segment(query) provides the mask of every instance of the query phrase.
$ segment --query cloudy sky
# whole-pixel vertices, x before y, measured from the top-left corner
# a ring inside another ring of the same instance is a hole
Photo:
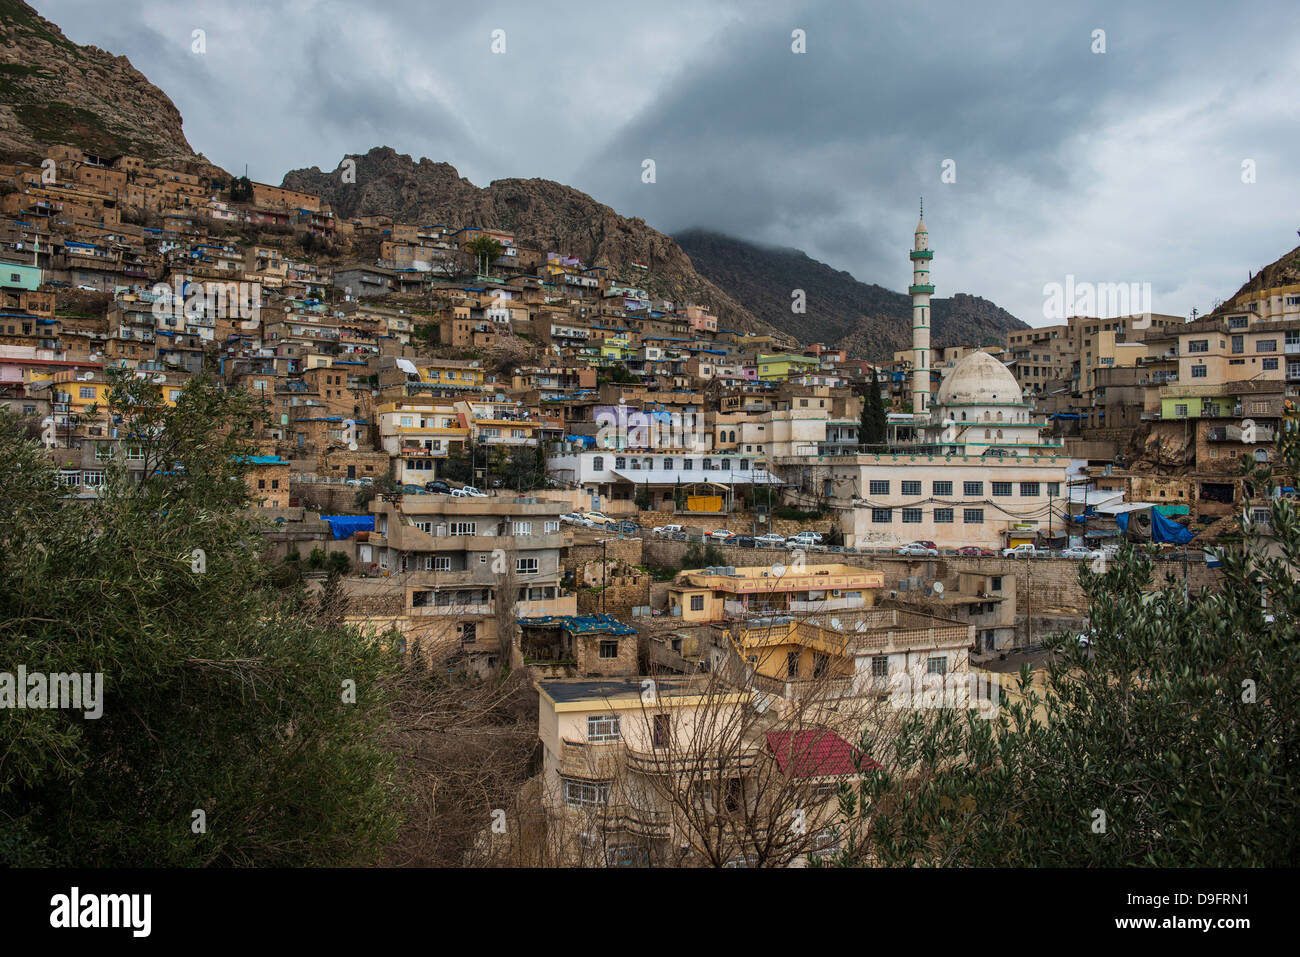
[[[336,168],[342,156],[380,145],[450,163],[477,185],[505,177],[557,179],[667,233],[697,225],[760,242],[796,247],[860,279],[903,290],[911,278],[907,257],[919,194],[925,193],[938,295],[960,291],[986,296],[1035,326],[1044,324],[1045,283],[1150,282],[1153,311],[1186,315],[1231,294],[1255,270],[1300,243],[1300,4],[1285,0],[1244,5],[1204,2],[1091,4],[704,0],[566,2],[378,0],[33,0],[73,40],[125,55],[181,109],[190,145],[222,167],[273,183],[296,167]],[[805,31],[806,53],[792,52],[794,30]],[[193,52],[195,29],[205,30],[206,53]],[[642,182],[644,160],[655,163],[655,183]]]

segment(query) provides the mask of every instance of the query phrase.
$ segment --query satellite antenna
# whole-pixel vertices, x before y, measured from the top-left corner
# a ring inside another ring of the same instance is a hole
[[[944,591],[944,585],[940,582],[935,582],[933,585],[933,590],[936,595],[942,595]]]

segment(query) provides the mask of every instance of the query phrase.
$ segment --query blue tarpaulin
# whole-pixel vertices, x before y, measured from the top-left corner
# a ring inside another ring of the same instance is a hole
[[[1195,533],[1176,522],[1164,516],[1154,508],[1151,513],[1152,529],[1152,541],[1157,542],[1170,542],[1176,544],[1185,544],[1193,538]]]
[[[332,534],[334,539],[345,539],[351,537],[356,531],[374,531],[375,520],[373,516],[325,515],[321,515],[321,518],[330,524]]]

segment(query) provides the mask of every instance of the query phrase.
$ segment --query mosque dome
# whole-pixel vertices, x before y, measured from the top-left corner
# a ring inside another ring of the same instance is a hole
[[[1022,403],[1021,389],[1014,375],[997,358],[983,351],[976,351],[960,359],[941,383],[934,404],[939,405],[967,404],[972,405],[1018,405]]]

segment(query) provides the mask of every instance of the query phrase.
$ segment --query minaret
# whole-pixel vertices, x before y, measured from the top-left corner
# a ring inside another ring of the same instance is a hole
[[[930,298],[934,290],[929,274],[933,251],[928,248],[928,233],[923,217],[923,203],[922,199],[919,221],[914,236],[914,247],[910,254],[914,272],[912,285],[908,288],[913,300],[913,407],[914,419],[919,422],[928,415],[930,404]]]

